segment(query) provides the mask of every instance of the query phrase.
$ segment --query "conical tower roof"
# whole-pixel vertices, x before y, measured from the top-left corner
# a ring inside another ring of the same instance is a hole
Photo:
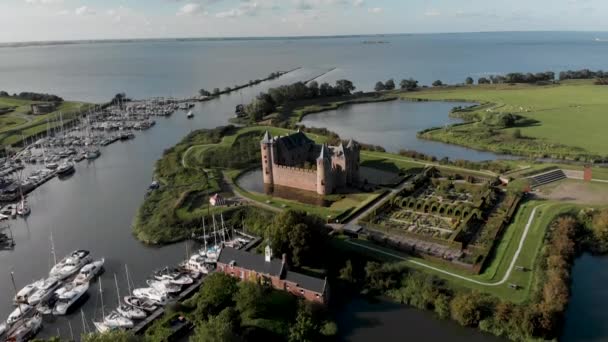
[[[326,159],[330,158],[330,153],[326,145],[324,143],[321,148],[321,151],[319,156],[318,159]]]

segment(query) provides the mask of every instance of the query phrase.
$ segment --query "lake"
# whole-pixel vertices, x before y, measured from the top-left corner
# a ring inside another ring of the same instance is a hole
[[[417,102],[397,100],[395,101],[348,105],[342,107],[338,109],[305,116],[301,123],[308,127],[324,127],[339,134],[342,139],[348,139],[352,138],[365,143],[382,146],[389,152],[397,153],[402,149],[413,150],[440,158],[447,157],[453,160],[462,159],[476,161],[491,160],[501,158],[513,158],[512,156],[502,155],[417,138],[416,133],[431,127],[438,127],[461,122],[462,120],[448,117],[450,110],[456,106],[470,106],[470,103],[450,102]]]
[[[107,272],[102,278],[107,308],[114,308],[116,299],[112,276],[117,272],[122,294],[126,291],[123,274],[124,264],[128,264],[136,284],[140,286],[153,269],[182,260],[186,253],[186,245],[178,244],[162,248],[145,247],[132,237],[130,224],[151,180],[154,162],[171,146],[193,129],[221,126],[233,115],[235,104],[248,102],[258,93],[269,87],[309,79],[334,68],[319,80],[332,82],[340,78],[349,78],[360,90],[371,90],[376,81],[414,77],[426,85],[438,78],[446,82],[462,82],[466,76],[476,77],[496,73],[575,69],[605,69],[608,58],[608,44],[592,40],[597,34],[589,32],[558,33],[490,33],[384,36],[389,44],[361,44],[368,38],[199,41],[152,41],[128,43],[100,43],[14,48],[0,48],[0,89],[11,92],[34,91],[57,94],[67,99],[103,102],[122,91],[135,98],[158,96],[192,96],[201,88],[225,87],[264,77],[274,71],[302,68],[281,78],[196,106],[194,120],[187,120],[182,111],[167,119],[159,119],[156,127],[138,134],[135,140],[102,148],[102,157],[92,163],[79,163],[75,175],[64,181],[54,179],[28,196],[33,211],[28,219],[12,221],[17,245],[15,251],[0,251],[0,317],[5,318],[12,309],[10,303],[13,291],[8,272],[13,269],[19,286],[45,276],[50,266],[50,236],[52,231],[59,258],[77,248],[89,248],[96,257],[105,257]],[[608,311],[596,309],[592,315],[584,315],[591,305],[595,308],[605,307],[608,302],[607,296],[587,294],[595,286],[594,279],[608,276],[608,266],[583,267],[576,263],[572,301],[583,304],[570,306],[564,340],[608,339],[608,332],[602,328],[608,320]],[[427,313],[411,310],[406,314],[394,309],[388,315],[372,314],[386,323],[375,325],[371,335],[366,325],[350,333],[348,340],[362,340],[367,336],[385,338],[396,325],[415,336],[430,325],[447,339],[451,339],[453,326],[448,322],[439,322]],[[450,121],[446,116],[452,105],[439,103],[416,109],[402,110],[397,102],[386,105],[398,107],[385,113],[402,115],[401,129],[405,132],[416,123],[418,113],[427,113],[429,120]],[[54,322],[47,322],[41,336],[54,335],[58,328],[63,338],[68,336],[67,320],[71,322],[77,336],[81,330],[80,317],[76,315]],[[83,308],[88,320],[100,316],[99,301],[93,283],[90,299]],[[411,133],[392,133],[405,148],[426,148],[427,142],[412,139]],[[428,149],[456,159],[464,150],[443,145]],[[488,337],[472,329],[463,329],[458,332],[471,340]],[[465,149],[475,160],[492,158]],[[351,108],[352,121],[366,119]]]

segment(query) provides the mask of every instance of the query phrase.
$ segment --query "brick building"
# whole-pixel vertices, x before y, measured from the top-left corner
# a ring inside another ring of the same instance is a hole
[[[31,113],[34,115],[40,115],[49,113],[53,112],[56,108],[56,105],[53,103],[33,103],[35,104],[31,104]]]
[[[242,280],[247,280],[257,282],[271,286],[276,289],[286,291],[294,295],[316,303],[325,304],[327,303],[329,291],[326,279],[321,279],[290,271],[284,256],[282,260],[273,259],[271,249],[267,245],[264,256],[249,252],[228,247],[222,248],[217,262],[217,271],[236,277]]]
[[[278,185],[315,192],[320,195],[333,194],[339,189],[359,182],[360,146],[351,139],[345,147],[342,143],[338,146],[319,145],[299,131],[293,134],[285,136],[272,137],[267,130],[261,143],[261,153],[264,184],[270,186]]]

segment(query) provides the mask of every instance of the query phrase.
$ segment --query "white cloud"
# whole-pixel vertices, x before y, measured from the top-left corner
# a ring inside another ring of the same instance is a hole
[[[23,0],[27,3],[30,4],[41,5],[45,5],[58,4],[63,3],[63,0]]]
[[[425,16],[430,16],[432,17],[441,16],[441,12],[437,10],[429,10],[424,13]]]
[[[74,12],[75,14],[81,16],[90,15],[94,15],[96,12],[92,9],[87,6],[82,6],[74,10]]]
[[[198,14],[203,12],[203,9],[201,5],[196,3],[187,3],[181,7],[177,13],[177,15],[193,15]]]
[[[368,11],[369,12],[375,14],[379,14],[383,12],[383,8],[377,7],[373,8],[369,8]]]
[[[226,11],[219,12],[214,15],[218,18],[230,18],[244,16],[253,16],[257,14],[259,7],[257,1],[252,3],[245,3],[241,4],[238,8],[231,9]]]

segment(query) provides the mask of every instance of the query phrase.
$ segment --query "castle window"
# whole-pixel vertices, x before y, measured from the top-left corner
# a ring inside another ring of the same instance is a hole
[[[265,146],[263,146],[263,150],[266,150],[268,148]]]

